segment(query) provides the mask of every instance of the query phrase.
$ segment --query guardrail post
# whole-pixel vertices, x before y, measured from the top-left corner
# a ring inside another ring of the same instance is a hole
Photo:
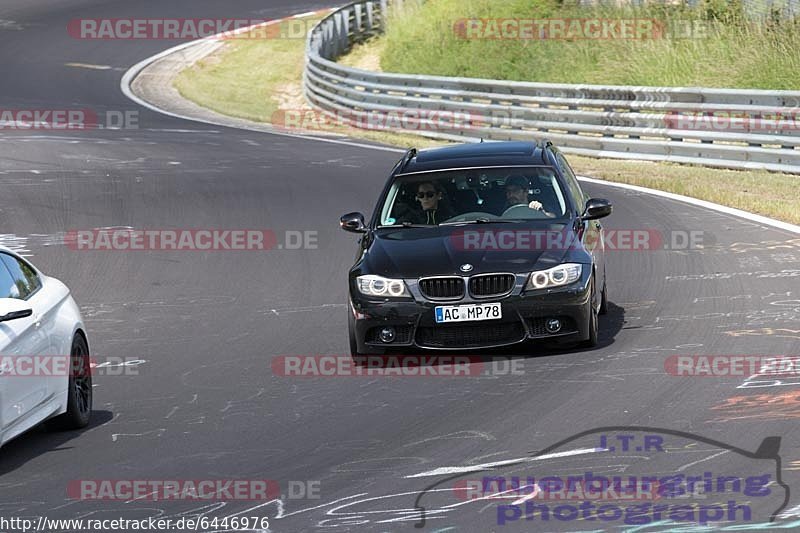
[[[323,29],[323,43],[324,57],[329,58],[333,57],[332,51],[333,41],[333,37],[334,23],[332,19],[328,19],[324,24]]]
[[[354,4],[355,26],[355,31],[360,34],[363,32],[362,19],[362,4]]]
[[[388,15],[388,9],[387,0],[380,0],[380,25],[381,29],[385,30],[386,26],[386,19]]]
[[[342,25],[343,23],[343,35],[344,37],[343,42],[344,46],[343,50],[349,50],[350,48],[351,35],[350,20],[350,13],[349,8],[343,9]],[[354,38],[357,36],[353,33],[352,37]]]
[[[343,39],[347,39],[346,33],[345,35],[343,35],[342,26],[342,15],[341,11],[337,11],[334,15],[334,22],[335,26],[333,38],[333,45],[334,43],[333,54],[331,59],[336,60],[343,51],[342,44]]]
[[[372,1],[366,1],[367,21],[367,31],[371,33],[373,32],[375,27],[374,14],[374,6]]]

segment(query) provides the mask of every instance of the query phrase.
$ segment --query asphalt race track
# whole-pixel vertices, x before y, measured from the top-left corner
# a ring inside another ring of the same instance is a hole
[[[65,27],[70,18],[159,17],[278,17],[326,7],[324,3],[286,0],[175,0],[0,0],[0,108],[139,111],[138,129],[62,131],[0,129],[0,242],[24,251],[40,269],[66,282],[83,311],[95,357],[142,361],[134,374],[96,376],[93,423],[86,431],[56,434],[36,429],[0,450],[0,516],[61,518],[268,517],[271,531],[414,531],[420,505],[430,511],[423,528],[429,531],[624,531],[619,521],[552,520],[498,523],[496,502],[462,501],[441,492],[419,494],[436,483],[452,488],[454,467],[473,466],[472,479],[486,475],[485,463],[499,463],[489,476],[539,476],[538,472],[647,472],[719,472],[733,476],[744,468],[772,469],[733,449],[755,452],[766,437],[779,437],[780,473],[788,491],[773,483],[768,503],[755,496],[751,527],[783,512],[769,528],[789,527],[800,499],[800,383],[749,387],[745,377],[675,377],[664,371],[668,356],[682,354],[800,354],[800,236],[670,200],[594,184],[585,185],[592,195],[611,199],[615,207],[606,229],[654,229],[668,236],[702,230],[703,249],[609,252],[610,312],[601,318],[601,345],[590,351],[544,349],[534,355],[517,352],[517,371],[504,373],[505,359],[487,359],[484,375],[463,377],[283,377],[274,374],[270,362],[279,355],[347,354],[345,275],[355,253],[355,237],[338,229],[338,216],[349,211],[370,212],[397,153],[223,128],[165,117],[131,103],[119,90],[120,76],[133,64],[177,43],[166,41],[83,41],[70,38]],[[118,226],[141,228],[249,228],[317,232],[318,248],[255,252],[79,252],[59,243],[68,230]],[[67,485],[77,480],[268,479],[280,483],[281,501],[81,501],[67,497]],[[611,427],[631,426],[622,433],[664,436],[663,456],[651,450],[590,452]],[[288,494],[301,481],[313,491],[311,498]],[[640,526],[637,531],[680,530],[664,526]],[[548,449],[557,455],[534,460],[537,453]],[[70,66],[66,63],[109,66],[103,69]],[[680,437],[654,428],[692,433]],[[575,434],[598,430],[570,441]]]

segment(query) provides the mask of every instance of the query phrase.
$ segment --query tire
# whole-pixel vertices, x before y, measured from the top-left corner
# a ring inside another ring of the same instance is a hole
[[[595,279],[593,276],[591,283],[591,291],[589,303],[589,337],[580,343],[580,346],[584,348],[593,348],[598,345],[599,313],[594,307],[594,302],[596,298],[596,288]]]
[[[608,310],[607,286],[606,281],[604,281],[603,289],[601,295],[601,303],[599,311],[599,315],[603,315],[607,314]]]
[[[74,337],[70,355],[71,360],[68,384],[68,400],[66,413],[53,418],[47,422],[48,429],[59,431],[80,429],[86,427],[90,422],[92,406],[92,381],[89,350],[85,339],[79,334]]]
[[[359,352],[355,334],[354,327],[352,322],[348,322],[348,330],[350,350],[350,354],[353,359],[356,360],[365,356],[370,355],[385,355],[386,351],[379,348],[374,348],[367,352]]]
[[[350,355],[354,358],[360,356],[358,349],[354,331],[353,332],[353,327],[351,323],[348,323],[348,331],[350,351]]]

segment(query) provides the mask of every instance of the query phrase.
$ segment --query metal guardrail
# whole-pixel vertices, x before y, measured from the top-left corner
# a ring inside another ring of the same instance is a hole
[[[565,152],[590,156],[686,163],[725,168],[758,169],[800,174],[800,91],[783,91],[555,84],[374,72],[342,66],[335,61],[353,45],[382,32],[390,10],[418,0],[360,0],[333,11],[312,29],[308,37],[303,85],[305,97],[314,107],[341,117],[351,117],[353,124],[369,124],[376,114],[399,116],[413,114],[423,126],[431,114],[446,114],[452,119],[442,127],[412,128],[412,133],[451,140],[526,140],[547,136]],[[781,127],[769,117],[789,118]],[[727,116],[727,131],[718,131],[720,122]]]

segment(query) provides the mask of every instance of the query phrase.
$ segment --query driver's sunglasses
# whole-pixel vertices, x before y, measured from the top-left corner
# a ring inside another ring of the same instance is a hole
[[[424,192],[418,192],[415,196],[420,199],[426,198],[430,198],[428,199],[435,197],[438,193],[434,191],[426,191]]]

